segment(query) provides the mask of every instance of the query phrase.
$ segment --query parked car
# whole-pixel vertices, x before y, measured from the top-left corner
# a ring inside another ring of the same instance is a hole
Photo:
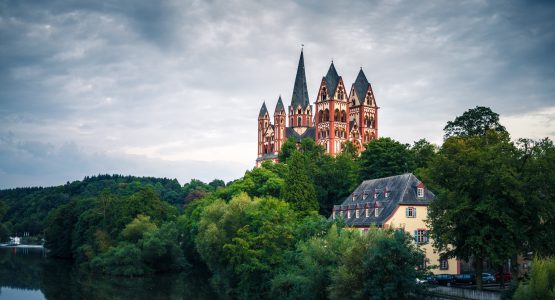
[[[467,274],[461,274],[455,275],[452,281],[452,284],[455,285],[471,285],[476,284],[476,278],[475,274],[469,273],[465,273]]]
[[[508,282],[512,280],[512,274],[509,272],[503,272],[503,280],[504,282]],[[502,278],[500,273],[497,273],[496,272],[495,277],[496,282],[501,282],[501,278]]]
[[[492,274],[488,273],[482,273],[482,282],[485,283],[492,283],[496,281],[494,276]]]
[[[422,278],[424,279],[416,278],[416,283],[419,284],[427,284],[434,283],[434,280],[433,276],[428,276],[430,277]]]
[[[450,286],[453,279],[453,275],[447,274],[439,274],[434,276],[431,283],[435,284],[442,285]]]

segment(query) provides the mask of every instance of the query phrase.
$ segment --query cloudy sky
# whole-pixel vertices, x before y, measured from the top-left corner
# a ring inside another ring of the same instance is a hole
[[[206,1],[48,1],[0,0],[0,188],[21,186],[56,185],[95,174],[113,173],[176,178],[183,184],[193,178],[209,181],[214,178],[229,180],[242,176],[244,171],[253,167],[256,156],[256,117],[264,99],[272,112],[279,95],[289,104],[302,43],[304,48],[309,95],[313,103],[320,80],[332,61],[349,88],[361,66],[372,84],[380,110],[380,134],[407,143],[423,138],[441,144],[444,124],[476,105],[492,107],[514,138],[555,138],[555,3],[515,1]]]

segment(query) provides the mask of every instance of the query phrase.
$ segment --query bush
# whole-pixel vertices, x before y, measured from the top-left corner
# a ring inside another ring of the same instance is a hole
[[[132,244],[122,243],[116,247],[112,247],[106,252],[94,258],[90,264],[92,269],[99,272],[112,275],[124,276],[128,276],[130,277],[143,275],[149,271],[143,263],[142,264],[141,250]]]
[[[521,282],[515,292],[514,299],[555,299],[555,258],[549,258],[543,259],[535,258],[532,264],[530,280],[527,282]]]

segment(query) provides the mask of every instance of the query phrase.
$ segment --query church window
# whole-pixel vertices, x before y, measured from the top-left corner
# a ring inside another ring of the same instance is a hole
[[[328,122],[329,120],[329,110],[327,109],[325,109],[324,114],[324,122]]]
[[[340,119],[340,114],[339,109],[335,109],[334,114],[334,121],[339,121]]]
[[[341,113],[341,122],[346,122],[346,114],[345,110],[342,110]]]
[[[301,121],[301,117],[299,116],[297,120],[297,126],[302,126]]]
[[[319,123],[323,122],[323,115],[324,113],[321,109],[318,113],[318,115]]]
[[[351,105],[354,106],[355,106],[355,100],[353,97]]]
[[[302,111],[300,107],[297,112],[298,114],[302,114]]]

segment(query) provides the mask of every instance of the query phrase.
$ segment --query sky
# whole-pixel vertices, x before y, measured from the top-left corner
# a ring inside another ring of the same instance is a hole
[[[0,188],[59,185],[95,174],[116,174],[176,178],[183,184],[194,178],[207,181],[217,178],[229,181],[240,177],[255,164],[257,144],[257,115],[264,100],[272,114],[280,94],[286,106],[290,103],[298,60],[303,44],[309,96],[313,104],[320,83],[332,60],[347,87],[351,86],[361,66],[372,85],[379,109],[379,134],[408,144],[423,138],[441,145],[444,125],[468,109],[486,105],[499,114],[512,139],[555,137],[555,2],[525,1],[205,1],[90,1],[56,0],[48,1],[0,0]]]

